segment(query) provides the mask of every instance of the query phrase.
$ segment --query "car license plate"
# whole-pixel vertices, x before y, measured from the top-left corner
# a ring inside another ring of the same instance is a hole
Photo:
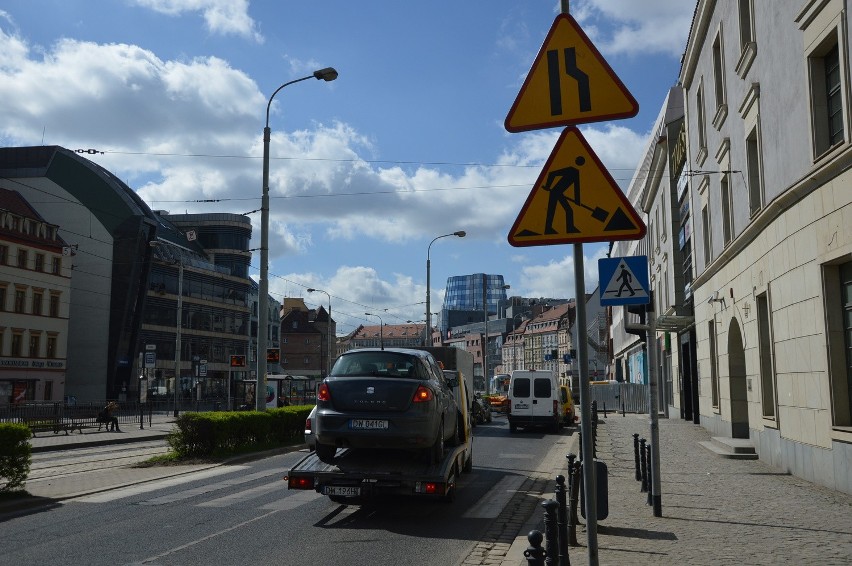
[[[356,497],[360,496],[360,487],[329,486],[323,486],[323,495],[343,496],[348,497]]]
[[[388,420],[366,419],[352,419],[350,422],[350,429],[372,429],[379,430],[388,429]]]

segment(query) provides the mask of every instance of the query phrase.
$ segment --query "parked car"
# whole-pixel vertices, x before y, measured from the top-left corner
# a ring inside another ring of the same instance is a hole
[[[310,451],[315,451],[315,427],[314,425],[317,408],[315,405],[306,419],[304,433],[305,443]]]
[[[474,396],[473,410],[472,410],[474,422],[476,424],[488,423],[492,422],[492,413],[490,401],[482,397],[481,393],[476,393]]]
[[[317,457],[324,462],[332,464],[338,447],[420,450],[431,461],[437,463],[442,459],[445,443],[455,445],[459,442],[460,413],[451,390],[438,363],[432,355],[424,350],[394,348],[353,350],[343,353],[336,361],[328,377],[318,387],[314,432]]]

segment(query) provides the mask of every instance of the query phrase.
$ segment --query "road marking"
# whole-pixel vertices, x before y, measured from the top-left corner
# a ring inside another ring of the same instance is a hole
[[[282,481],[259,486],[233,494],[198,504],[197,507],[226,507],[238,502],[250,500],[264,495],[274,491],[286,489],[288,485]]]
[[[507,475],[502,478],[493,488],[472,507],[461,516],[467,518],[493,519],[497,517],[506,505],[515,494],[526,478],[520,475]]]
[[[73,500],[74,502],[91,503],[103,503],[134,496],[160,489],[166,488],[221,475],[248,468],[248,466],[223,466],[155,481],[145,483],[82,497]]]
[[[273,469],[225,480],[211,484],[207,484],[194,488],[140,502],[139,505],[162,505],[188,499],[204,494],[264,478],[274,475],[283,475],[286,471],[282,469]]]
[[[302,491],[274,502],[268,504],[261,507],[261,509],[266,510],[279,511],[295,509],[319,498],[324,496],[318,492],[312,491]]]

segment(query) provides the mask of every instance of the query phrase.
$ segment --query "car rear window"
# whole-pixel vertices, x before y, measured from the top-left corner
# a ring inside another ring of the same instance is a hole
[[[550,379],[544,378],[536,378],[533,385],[535,398],[549,398],[551,395],[551,383]]]
[[[513,396],[518,397],[530,397],[530,380],[526,378],[518,378],[514,380],[512,385],[513,391]]]
[[[398,353],[388,352],[365,352],[341,356],[334,365],[330,374],[332,376],[362,376],[385,377],[408,377],[418,379],[425,379],[425,369],[416,357]]]

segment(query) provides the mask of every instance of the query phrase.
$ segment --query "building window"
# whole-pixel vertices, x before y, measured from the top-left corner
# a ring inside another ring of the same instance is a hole
[[[6,310],[5,303],[6,305],[6,287],[4,286],[0,286],[0,312],[2,312]]]
[[[705,266],[709,265],[712,260],[711,251],[712,251],[711,240],[711,235],[710,214],[709,205],[705,205],[702,209],[702,213],[703,249],[705,262]]]
[[[53,257],[52,260],[52,267],[51,271],[53,275],[58,275],[60,274],[61,266],[61,258],[59,257]]]
[[[10,348],[10,357],[21,357],[21,352],[23,337],[20,332],[16,332],[12,334]]]
[[[308,366],[310,361],[310,358],[306,356],[303,358],[303,362],[305,366]]]
[[[809,57],[814,153],[816,158],[844,140],[843,94],[842,89],[843,78],[837,35],[834,31]]]
[[[824,265],[824,276],[826,304],[826,316],[829,356],[829,377],[831,395],[833,426],[852,427],[852,261],[847,261],[841,265]]]
[[[740,44],[741,49],[745,50],[750,44],[754,42],[754,37],[753,20],[752,16],[753,12],[752,4],[752,0],[739,0],[738,12],[739,18]]]
[[[4,245],[0,245],[0,265],[7,265],[8,263],[8,246]]]
[[[42,313],[43,293],[40,291],[34,291],[32,301],[32,314],[37,315],[41,315]]]
[[[17,256],[17,265],[19,268],[26,269],[28,256],[27,250],[19,248]]]
[[[712,400],[712,407],[717,408],[720,406],[719,400],[720,395],[719,392],[718,357],[716,337],[715,316],[712,320],[708,321],[708,332],[710,359],[710,371]]]
[[[35,257],[35,270],[38,272],[43,272],[44,270],[44,261],[45,257],[44,254],[36,254]]]
[[[713,44],[712,51],[714,82],[714,89],[716,113],[714,117],[713,124],[716,129],[720,129],[725,120],[727,114],[726,93],[724,66],[724,54],[721,30],[717,35]]]
[[[728,173],[721,174],[720,191],[720,195],[722,212],[723,236],[724,245],[728,245],[731,241],[733,236],[733,209],[731,199],[731,192]]]
[[[750,214],[753,215],[761,209],[763,204],[762,175],[762,158],[759,141],[758,130],[756,126],[749,134],[746,139],[747,178],[749,195],[749,204]]]
[[[53,381],[49,380],[45,382],[43,399],[46,401],[51,401],[52,397]]]
[[[57,338],[54,336],[48,336],[46,346],[46,357],[51,359],[56,358],[57,352]]]
[[[15,293],[15,297],[14,312],[19,313],[23,313],[25,312],[24,308],[25,306],[26,290],[16,289]]]
[[[52,293],[50,297],[49,312],[49,316],[55,318],[59,317],[59,303],[60,295]]]
[[[767,294],[763,293],[756,298],[756,308],[758,327],[758,337],[759,365],[763,414],[764,418],[774,418],[776,414],[776,402],[772,347],[771,318]]]
[[[706,120],[705,112],[704,87],[703,82],[699,87],[696,97],[697,115],[697,121],[698,147],[699,151],[698,158],[699,163],[703,161],[701,156],[702,152],[705,158],[707,154]]]
[[[40,335],[36,334],[31,334],[29,341],[29,357],[34,358],[38,358],[40,351]]]

